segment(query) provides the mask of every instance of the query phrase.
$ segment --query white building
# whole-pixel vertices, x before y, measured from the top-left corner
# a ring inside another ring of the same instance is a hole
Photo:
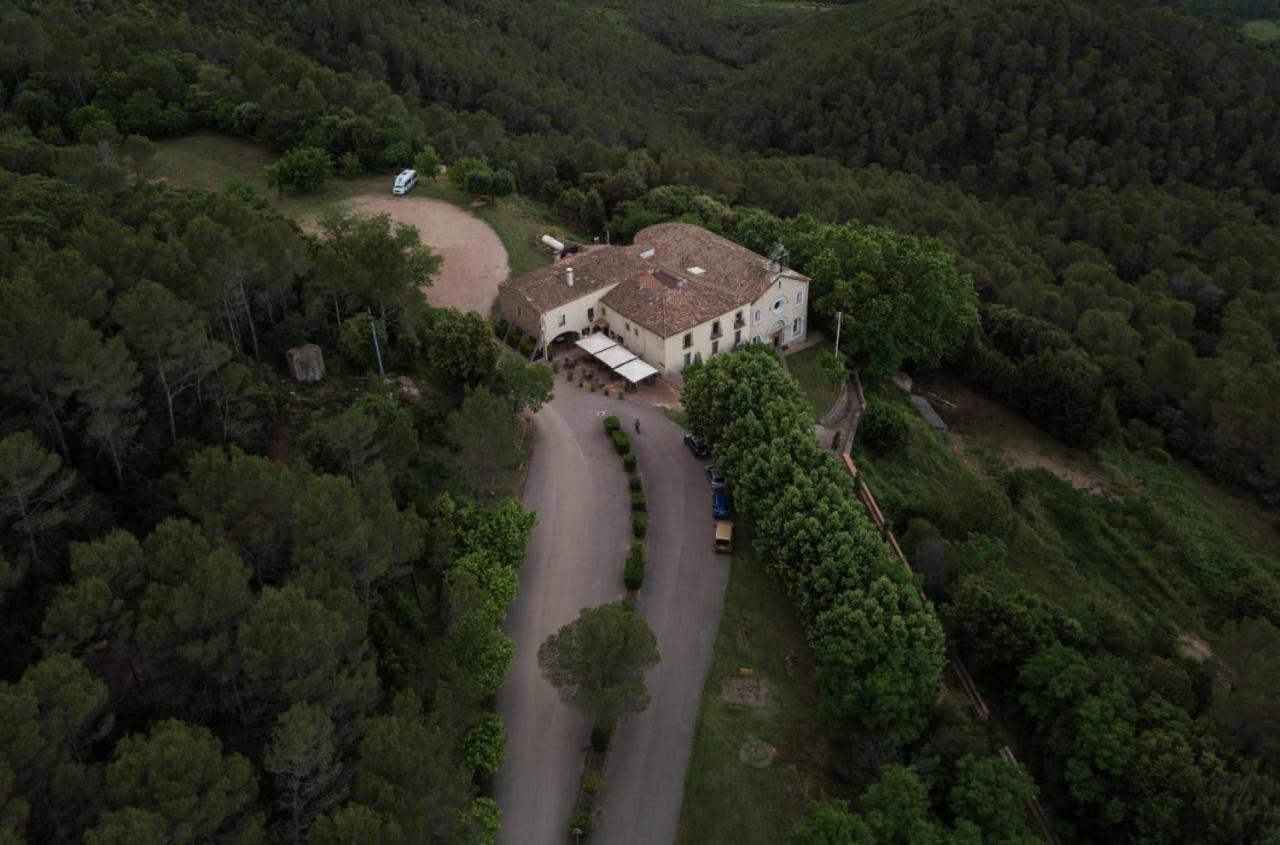
[[[689,365],[749,342],[768,342],[782,347],[802,340],[806,334],[809,278],[788,268],[785,259],[768,259],[696,225],[666,222],[639,231],[632,246],[609,246],[594,248],[504,282],[498,292],[503,317],[535,339],[543,350],[553,341],[575,339],[594,332],[605,332],[661,372],[678,373]]]

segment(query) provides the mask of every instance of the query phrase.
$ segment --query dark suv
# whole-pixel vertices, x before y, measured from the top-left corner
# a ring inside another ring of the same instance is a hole
[[[685,444],[696,457],[701,458],[705,457],[710,454],[710,450],[704,438],[691,434],[685,434],[683,439]]]

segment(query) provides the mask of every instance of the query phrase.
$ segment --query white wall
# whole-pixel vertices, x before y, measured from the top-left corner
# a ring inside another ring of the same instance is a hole
[[[808,283],[786,276],[781,276],[752,305],[749,323],[750,334],[747,340],[758,338],[764,342],[770,342],[771,329],[781,319],[784,323],[781,343],[790,344],[803,340],[807,334],[808,322],[807,316],[809,287]],[[778,311],[773,310],[774,303],[786,299]],[[800,332],[796,332],[795,320],[801,319]]]
[[[541,341],[544,346],[562,333],[575,332],[585,335],[594,320],[602,316],[599,300],[615,286],[609,285],[591,291],[582,297],[548,311],[542,315],[542,330]],[[588,309],[594,309],[593,318],[588,320]],[[563,315],[564,325],[559,324]]]

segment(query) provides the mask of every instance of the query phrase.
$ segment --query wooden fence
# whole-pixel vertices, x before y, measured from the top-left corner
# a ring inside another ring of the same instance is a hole
[[[846,450],[842,458],[854,484],[857,495],[882,537],[910,575],[914,573],[869,486],[861,477],[850,454]],[[990,711],[967,669],[960,658],[952,652],[950,667],[961,689],[968,699],[976,717],[984,723],[989,719]],[[1047,815],[1035,795],[1027,800],[1027,811],[1033,827],[1039,836],[1051,845],[1062,845],[1051,827]],[[1007,744],[999,748],[999,755],[1007,764],[1022,768]],[[927,599],[921,590],[922,599]]]

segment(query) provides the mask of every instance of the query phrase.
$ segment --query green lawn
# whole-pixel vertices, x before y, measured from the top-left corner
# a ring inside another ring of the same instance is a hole
[[[326,207],[366,194],[381,194],[389,190],[392,172],[350,178],[335,177],[314,192],[280,196],[266,185],[262,172],[275,158],[271,151],[253,140],[209,133],[197,133],[180,138],[160,142],[154,165],[155,175],[176,186],[218,189],[233,181],[244,182],[259,190],[282,213],[300,221],[315,218]],[[494,203],[474,204],[471,196],[457,189],[442,179],[420,181],[414,193],[443,200],[467,209],[489,223],[506,247],[511,274],[517,275],[547,264],[550,258],[537,246],[540,235],[550,233],[583,240],[579,234],[567,230],[544,206],[521,196],[503,198]]]
[[[839,387],[830,384],[821,366],[822,358],[831,353],[833,347],[831,341],[825,341],[789,356],[787,362],[790,372],[799,382],[811,406],[815,420],[819,419],[832,407],[839,395]]]
[[[808,802],[834,796],[835,789],[827,773],[826,739],[819,713],[820,691],[798,617],[777,582],[766,573],[761,562],[747,548],[747,537],[735,537],[739,551],[733,555],[730,578],[708,678],[702,698],[678,834],[678,843],[693,845],[785,842]],[[762,704],[731,703],[721,696],[725,686],[739,678],[739,669],[750,669],[764,690]],[[754,739],[777,750],[770,764],[759,769],[743,762],[738,755]]]

